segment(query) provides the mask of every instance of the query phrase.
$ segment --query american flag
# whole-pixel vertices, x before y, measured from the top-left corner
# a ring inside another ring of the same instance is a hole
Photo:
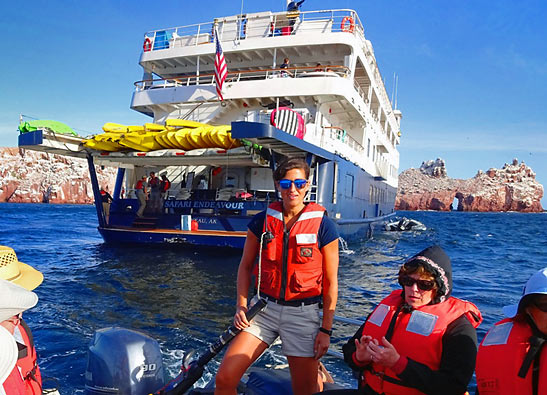
[[[215,78],[216,88],[217,94],[221,101],[223,100],[222,91],[223,84],[226,78],[227,74],[227,67],[224,55],[221,47],[220,40],[218,32],[215,27],[216,50],[216,54],[214,63],[215,69]]]

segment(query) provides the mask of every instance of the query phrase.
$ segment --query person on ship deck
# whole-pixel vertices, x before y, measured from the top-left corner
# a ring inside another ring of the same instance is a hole
[[[360,372],[359,390],[326,391],[326,394],[344,393],[367,394],[464,394],[473,375],[477,346],[476,328],[482,320],[481,313],[474,304],[451,296],[452,288],[452,271],[450,259],[440,246],[431,246],[407,260],[400,269],[398,279],[402,289],[394,291],[377,306],[356,333],[343,347],[345,361],[355,370]]]
[[[231,342],[216,376],[216,394],[234,394],[241,377],[247,369],[277,337],[281,337],[283,353],[287,356],[291,378],[293,393],[297,395],[311,394],[321,389],[318,378],[319,360],[328,350],[338,291],[338,235],[333,221],[326,216],[326,209],[315,203],[305,203],[304,199],[309,189],[309,166],[302,158],[291,158],[280,163],[273,175],[275,185],[283,200],[272,203],[265,212],[259,213],[251,220],[237,276],[237,298],[234,325],[243,331]],[[259,296],[267,301],[266,307],[249,323],[245,316],[252,273],[255,275],[256,301]],[[323,319],[319,316],[321,303],[323,307]]]
[[[147,176],[143,175],[141,179],[137,181],[136,186],[135,184],[135,189],[138,201],[139,201],[139,207],[137,213],[136,212],[137,217],[142,217],[145,209],[146,207],[146,196],[147,190],[146,192],[147,182],[146,184]]]
[[[476,370],[477,384],[477,394],[484,395],[507,395],[511,394],[528,395],[547,394],[547,268],[543,268],[532,275],[525,285],[522,296],[518,304],[503,307],[503,312],[507,318],[495,324],[489,331],[479,347]]]

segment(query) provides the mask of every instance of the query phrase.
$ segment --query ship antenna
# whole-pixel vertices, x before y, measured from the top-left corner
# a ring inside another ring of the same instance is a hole
[[[395,86],[395,109],[397,109],[398,103],[398,75],[396,75]]]
[[[394,71],[393,75],[393,79],[392,92],[391,103],[393,107],[395,95],[395,84],[396,78],[396,74]]]
[[[243,30],[243,14],[244,0],[241,0],[241,6],[239,20],[239,33],[238,37],[240,41],[241,37]]]

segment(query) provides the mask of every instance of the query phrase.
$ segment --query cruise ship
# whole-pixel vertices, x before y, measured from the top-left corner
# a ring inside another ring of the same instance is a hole
[[[19,134],[19,147],[87,159],[95,198],[100,233],[107,243],[174,243],[242,248],[249,219],[278,198],[272,179],[272,169],[285,157],[304,157],[311,167],[311,187],[306,200],[324,205],[344,239],[363,238],[370,234],[375,223],[384,221],[393,214],[398,178],[401,112],[392,105],[385,88],[370,41],[365,38],[364,27],[355,10],[338,10],[262,12],[220,17],[208,22],[161,29],[145,33],[139,63],[143,71],[142,80],[135,82],[131,108],[150,117],[150,123],[140,127],[106,123],[103,132],[87,139],[60,133],[45,127]],[[151,210],[148,203],[142,215],[138,215],[139,205],[134,189],[139,180],[151,173],[167,176],[171,183],[159,205]],[[95,166],[116,166],[118,173],[109,214],[103,207]],[[221,87],[214,79],[219,66],[218,57],[225,57],[226,75]]]

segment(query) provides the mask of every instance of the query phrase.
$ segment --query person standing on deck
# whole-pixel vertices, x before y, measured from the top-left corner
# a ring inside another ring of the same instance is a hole
[[[524,288],[523,295],[518,304],[504,307],[503,312],[508,318],[501,320],[490,329],[479,347],[476,370],[477,384],[477,394],[484,395],[507,395],[511,394],[528,395],[536,395],[547,394],[547,268],[543,268],[530,277]]]
[[[161,174],[160,191],[160,211],[163,211],[164,202],[166,197],[167,197],[167,193],[170,187],[171,187],[171,183],[167,177],[165,173]]]
[[[150,176],[148,182],[150,190],[150,196],[149,198],[150,208],[153,213],[157,213],[160,211],[159,207],[161,198],[160,181],[156,176],[154,172],[150,172]]]
[[[291,72],[288,70],[290,63],[290,59],[288,58],[284,58],[284,60],[282,64],[280,65],[280,69],[282,69],[281,74],[282,77],[291,77],[293,76]]]
[[[146,189],[147,185],[146,181],[147,177],[146,175],[143,175],[141,179],[136,183],[135,188],[136,193],[138,201],[139,201],[139,208],[136,214],[137,216],[138,217],[142,217],[146,206],[146,195],[147,191]]]
[[[102,202],[103,210],[105,214],[106,221],[107,225],[109,221],[110,205],[113,200],[112,196],[108,193],[108,187],[102,187],[100,191],[101,198]]]
[[[280,163],[273,175],[276,188],[281,194],[282,200],[271,204],[266,211],[258,214],[251,220],[237,276],[237,298],[234,325],[243,331],[231,342],[216,376],[215,394],[234,394],[241,377],[247,369],[278,336],[282,341],[282,350],[288,359],[293,392],[296,395],[312,394],[318,390],[318,378],[319,360],[328,350],[338,292],[338,234],[333,221],[327,217],[325,208],[315,203],[305,203],[304,199],[309,189],[309,165],[301,158],[291,158]],[[266,307],[251,322],[247,321],[245,314],[248,304],[248,294],[253,273],[258,296],[268,301]],[[322,302],[323,318],[319,315]]]

